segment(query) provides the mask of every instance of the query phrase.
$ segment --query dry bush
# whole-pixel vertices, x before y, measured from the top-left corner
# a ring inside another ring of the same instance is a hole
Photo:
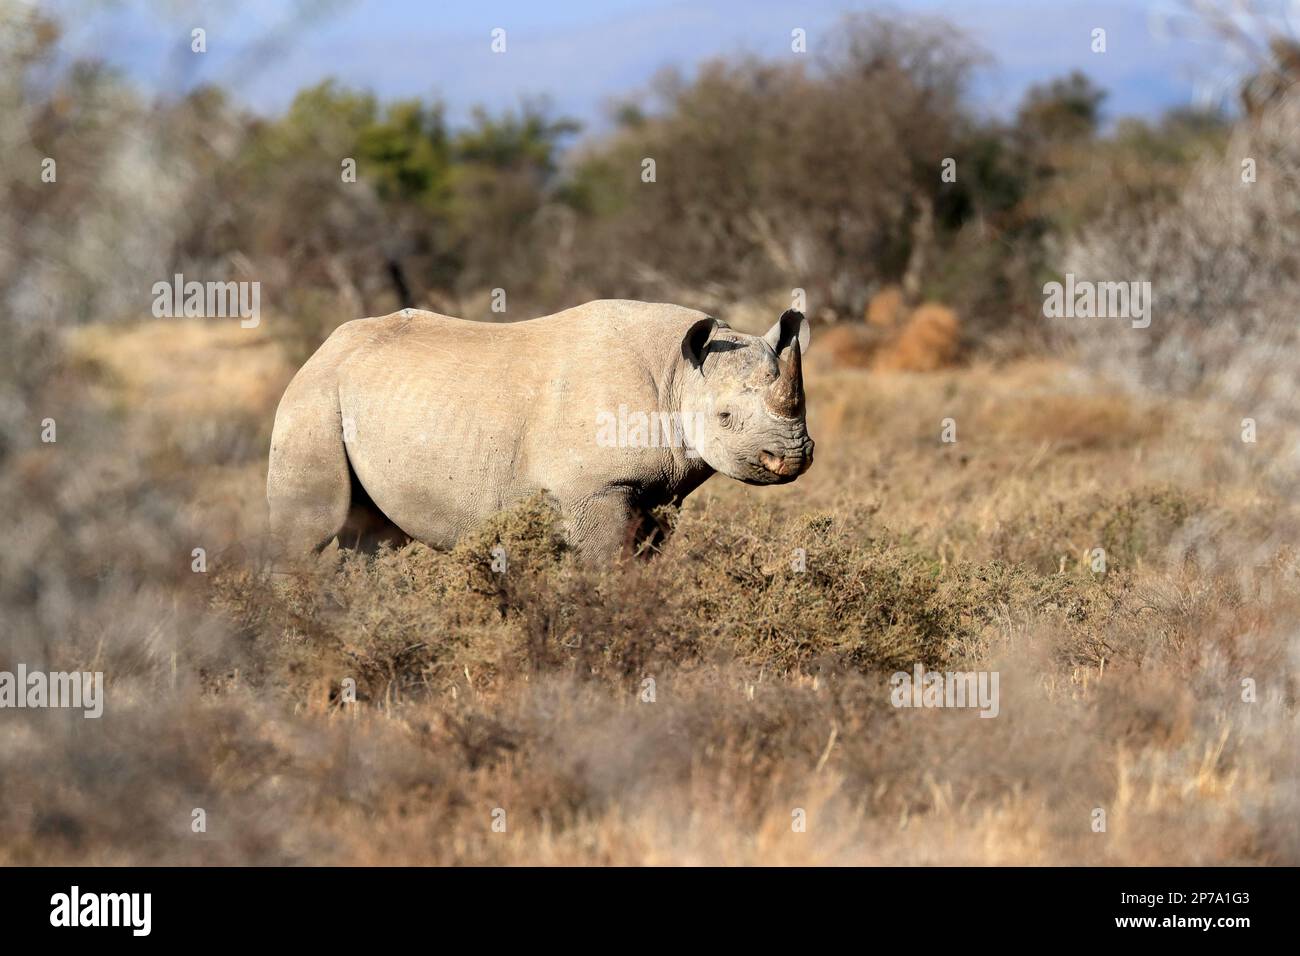
[[[1105,550],[1107,568],[1132,568],[1146,558],[1163,562],[1167,557],[1164,551],[1179,530],[1206,505],[1173,488],[1149,488],[1117,496],[1097,494],[1078,500],[1052,502],[1025,510],[999,528],[992,538],[993,553],[1049,572],[1057,568],[1063,557],[1070,565],[1089,564],[1091,552],[1097,547]]]
[[[684,522],[658,559],[615,573],[593,571],[572,560],[556,538],[557,516],[535,499],[504,515],[448,554],[414,544],[398,551],[328,557],[287,581],[237,568],[215,576],[215,605],[235,632],[254,642],[269,632],[284,637],[258,647],[268,655],[259,677],[280,685],[311,684],[319,674],[304,662],[348,662],[366,700],[391,700],[460,676],[468,665],[481,680],[527,668],[561,669],[579,676],[623,680],[655,667],[695,667],[703,661],[731,660],[785,674],[822,666],[837,670],[893,669],[919,659],[935,666],[961,658],[979,644],[988,606],[1015,593],[1037,604],[1045,592],[1004,566],[956,567],[941,577],[933,561],[893,542],[852,534],[827,514],[779,522],[769,513],[754,510],[740,524],[706,515]],[[506,574],[492,570],[493,550],[500,545],[509,559]],[[807,552],[807,572],[792,564],[796,546]]]
[[[959,352],[961,331],[957,315],[952,309],[937,303],[924,303],[913,310],[895,336],[885,346],[876,358],[878,368],[922,372],[933,371],[953,364]]]
[[[1265,460],[1249,466],[1268,474],[1283,487],[1293,488],[1297,466],[1290,412],[1300,385],[1295,316],[1300,300],[1300,189],[1300,149],[1294,132],[1300,121],[1300,96],[1282,99],[1236,132],[1222,156],[1200,166],[1176,202],[1136,221],[1119,211],[1084,231],[1060,256],[1062,271],[1096,281],[1150,280],[1153,288],[1151,327],[1137,330],[1116,319],[1055,319],[1055,333],[1093,368],[1130,385],[1175,394],[1211,394],[1237,419],[1252,418],[1276,437]],[[1254,164],[1257,181],[1243,182],[1247,162]]]
[[[895,331],[902,324],[905,314],[905,306],[902,289],[895,285],[890,285],[877,292],[868,302],[864,317],[867,324],[888,331]]]
[[[873,297],[868,305],[865,323],[837,322],[818,334],[817,347],[827,353],[829,366],[833,368],[872,368],[891,371],[930,372],[956,364],[962,345],[961,325],[955,311],[939,303],[925,302],[913,309],[907,309],[898,287],[889,287]]]

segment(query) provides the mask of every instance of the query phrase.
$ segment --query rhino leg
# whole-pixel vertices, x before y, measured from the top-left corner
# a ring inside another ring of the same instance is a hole
[[[308,362],[289,385],[277,411],[272,437],[267,485],[271,535],[290,555],[319,551],[339,533],[348,518],[351,499],[351,474],[346,455],[335,377],[329,363]]]
[[[665,539],[665,530],[647,509],[642,507],[628,490],[619,489],[604,492],[577,500],[563,510],[566,516],[568,541],[586,561],[593,563],[613,563],[639,553],[645,545],[656,546]]]

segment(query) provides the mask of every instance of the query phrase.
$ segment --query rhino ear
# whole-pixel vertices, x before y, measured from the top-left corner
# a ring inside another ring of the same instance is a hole
[[[694,368],[698,369],[702,366],[709,343],[719,328],[726,328],[725,324],[713,318],[705,318],[697,321],[689,328],[682,341],[681,349],[684,359]]]
[[[806,353],[810,343],[810,326],[803,313],[789,308],[782,314],[775,325],[765,334],[764,339],[778,356],[797,339],[802,353]]]

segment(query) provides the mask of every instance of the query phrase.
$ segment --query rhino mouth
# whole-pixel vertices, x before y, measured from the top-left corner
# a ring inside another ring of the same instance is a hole
[[[767,473],[764,477],[770,483],[783,483],[792,481],[810,468],[813,462],[813,441],[809,439],[806,448],[799,454],[783,456],[765,449],[758,454],[758,463],[762,470]]]

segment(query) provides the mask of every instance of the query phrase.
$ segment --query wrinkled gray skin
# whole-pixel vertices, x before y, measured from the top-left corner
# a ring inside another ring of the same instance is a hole
[[[812,463],[813,444],[805,425],[800,354],[808,340],[808,324],[798,312],[788,311],[764,337],[744,335],[699,312],[671,305],[618,300],[593,302],[543,318],[508,324],[470,322],[416,310],[349,322],[337,329],[295,376],[281,400],[274,425],[267,488],[272,534],[292,552],[319,550],[337,536],[344,547],[410,537],[446,549],[491,515],[541,491],[560,509],[570,543],[591,561],[613,560],[663,536],[649,512],[658,505],[679,502],[715,472],[758,486],[792,481]],[[664,447],[606,447],[597,442],[599,414],[617,415],[621,405],[632,411],[698,414],[684,444],[663,440]]]

